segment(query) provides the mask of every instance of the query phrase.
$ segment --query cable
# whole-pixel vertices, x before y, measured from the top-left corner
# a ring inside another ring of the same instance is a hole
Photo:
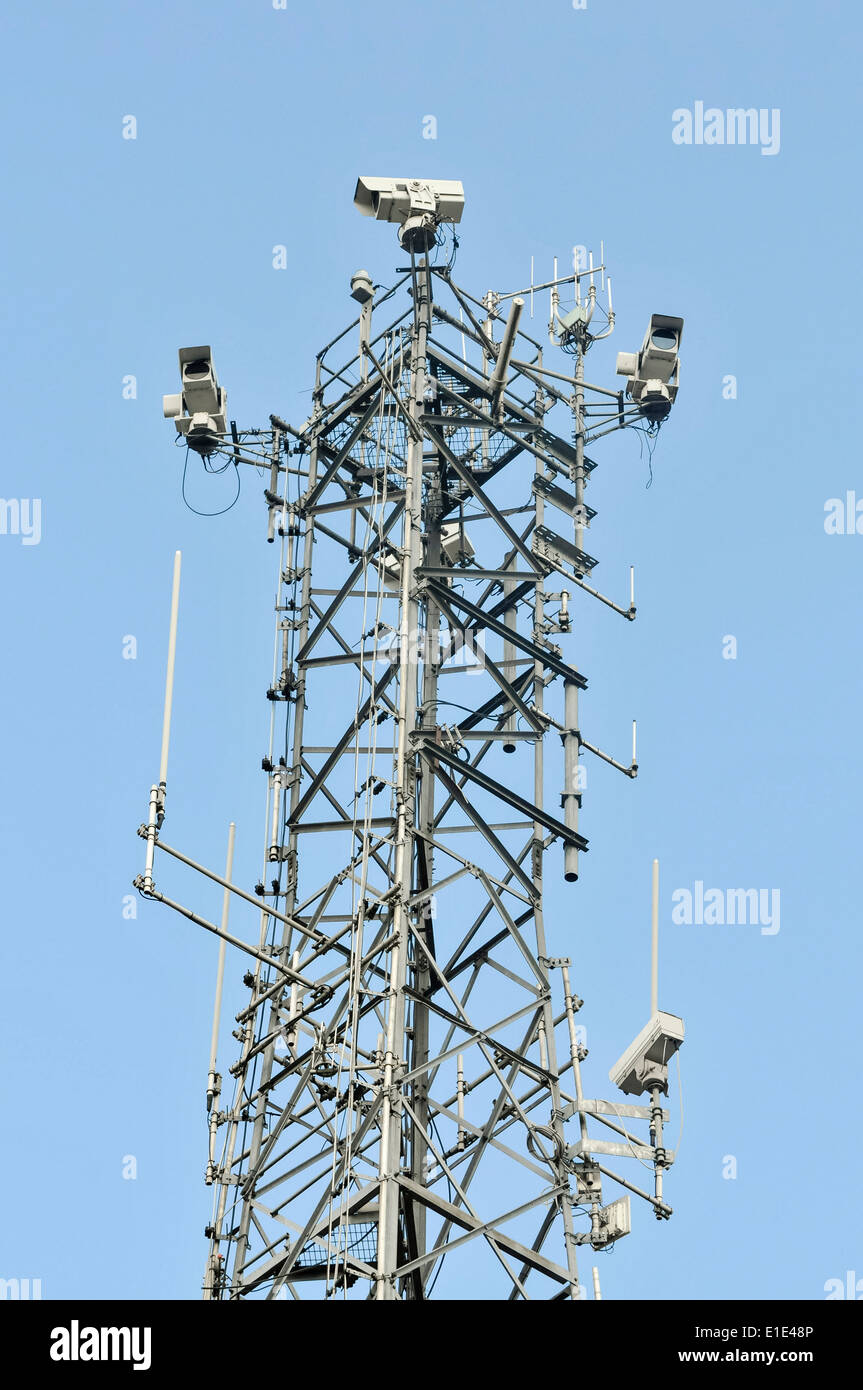
[[[430,1297],[440,1275],[446,1255],[445,1251],[441,1257],[431,1283],[425,1290],[425,1299]],[[437,1141],[442,1153],[446,1150],[442,1140],[434,1117],[430,1116],[429,1126]],[[451,1203],[453,1202],[453,1189],[447,1169],[443,1169],[447,1184],[448,1196]]]
[[[233,508],[240,496],[241,486],[239,471],[237,469],[237,491],[232,501],[227,507],[215,512],[208,512],[200,511],[191,504],[186,496],[186,477],[189,459],[189,449],[187,445],[183,473],[181,491],[183,500],[188,509],[196,515],[203,517],[214,517],[224,515]],[[206,469],[207,472],[220,473],[225,469],[213,470]]]
[[[653,480],[652,460],[661,426],[663,421],[655,421],[640,425],[636,424],[629,426],[641,436],[640,441],[640,457],[644,457],[645,440],[648,453],[649,479],[646,485],[646,490],[651,487]]]
[[[632,1152],[632,1156],[645,1168],[651,1171],[654,1171],[654,1163],[639,1157],[636,1152],[632,1142],[629,1138],[628,1133],[623,1135]],[[626,1118],[620,1114],[618,1104],[612,1101],[607,1103],[610,1104],[616,1116],[620,1121]]]
[[[680,1126],[677,1138],[677,1142],[672,1152],[673,1160],[676,1162],[684,1130],[684,1110],[682,1084],[682,1078],[680,1066],[680,1057],[679,1050],[676,1054],[680,1111]]]
[[[213,468],[208,460],[213,456],[203,456],[203,462],[205,471],[215,476],[222,474],[228,469],[234,460],[229,456],[221,468]]]

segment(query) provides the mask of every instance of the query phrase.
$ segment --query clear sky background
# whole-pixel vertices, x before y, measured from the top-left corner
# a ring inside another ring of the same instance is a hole
[[[591,842],[577,887],[552,886],[547,911],[552,946],[572,956],[588,1039],[587,1094],[610,1095],[607,1070],[647,1019],[650,861],[662,861],[660,1007],[684,1015],[682,1145],[666,1187],[675,1218],[659,1225],[639,1203],[632,1234],[601,1262],[605,1298],[825,1298],[825,1282],[863,1268],[859,1193],[861,536],[825,533],[825,502],[863,489],[856,395],[860,371],[859,4],[729,0],[720,5],[563,0],[302,5],[261,0],[68,4],[9,7],[4,23],[5,210],[0,261],[5,312],[3,499],[42,499],[41,541],[2,534],[2,1101],[6,1124],[0,1276],[42,1278],[44,1297],[197,1297],[207,1248],[205,1089],[217,945],[193,926],[150,903],[126,920],[122,902],[144,861],[137,832],[157,771],[172,551],[183,549],[184,571],[166,837],[220,870],[229,819],[237,821],[237,879],[256,882],[262,841],[274,564],[256,475],[228,515],[207,521],[188,511],[161,394],[177,390],[177,347],[209,342],[239,426],[264,425],[271,410],[299,424],[309,415],[314,353],[354,316],[348,280],[360,265],[384,283],[402,258],[393,229],[361,219],[351,205],[358,173],[459,178],[467,190],[457,279],[473,292],[516,289],[582,244],[604,248],[613,274],[618,331],[589,357],[589,377],[613,388],[615,351],[638,349],[651,310],[684,315],[681,393],[649,468],[633,433],[596,445],[590,540],[600,587],[621,600],[634,562],[639,618],[633,626],[583,603],[568,654],[591,680],[581,708],[585,737],[627,760],[632,716],[640,720],[638,781],[591,763],[581,827]],[[671,113],[696,105],[780,109],[780,149],[674,144]],[[674,925],[670,895],[700,880],[708,887],[780,890],[781,927]],[[232,482],[189,466],[188,500],[211,511],[230,501]],[[219,892],[162,869],[162,885],[213,918]],[[226,1017],[245,1005],[244,962],[231,959],[225,986]],[[236,1054],[226,1024],[222,1072]],[[287,269],[272,268],[276,245],[287,247]],[[681,1110],[674,1071],[672,1137]]]

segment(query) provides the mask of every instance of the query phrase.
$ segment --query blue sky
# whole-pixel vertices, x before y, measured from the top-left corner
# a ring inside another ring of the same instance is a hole
[[[400,260],[392,230],[359,218],[351,204],[358,173],[461,178],[467,191],[457,278],[473,292],[515,289],[581,244],[605,247],[614,282],[617,334],[590,355],[592,379],[614,387],[614,351],[637,349],[652,310],[685,316],[680,397],[653,457],[653,485],[632,433],[597,446],[591,543],[604,589],[622,598],[635,563],[639,622],[585,612],[576,651],[592,685],[581,706],[586,738],[627,755],[631,718],[639,718],[639,780],[591,767],[582,821],[592,846],[573,894],[554,888],[546,910],[557,947],[576,959],[592,1094],[647,1015],[650,859],[662,860],[662,1007],[685,1016],[683,1141],[667,1186],[676,1217],[660,1226],[639,1210],[634,1232],[602,1265],[606,1298],[823,1298],[825,1281],[863,1268],[858,1175],[860,685],[862,536],[825,533],[825,503],[863,489],[854,395],[860,368],[858,6],[849,2],[646,6],[627,0],[460,3],[242,3],[96,4],[80,9],[48,2],[4,19],[6,160],[2,274],[6,316],[4,499],[41,499],[40,543],[0,533],[5,671],[2,691],[3,1102],[7,1123],[3,1277],[41,1277],[45,1297],[192,1297],[201,1286],[208,1205],[204,1104],[216,948],[200,931],[150,904],[125,921],[122,901],[143,862],[137,828],[157,769],[171,555],[183,549],[184,573],[169,799],[171,841],[218,869],[230,819],[237,821],[237,878],[257,878],[263,810],[259,760],[266,747],[274,578],[256,479],[225,517],[197,518],[181,500],[182,457],[161,414],[161,394],[176,389],[176,347],[209,342],[240,426],[308,416],[314,352],[352,317],[349,277],[362,264],[384,283]],[[708,886],[780,890],[781,929],[673,924],[670,894],[699,880]],[[781,148],[674,143],[673,112],[696,106],[780,111]],[[211,511],[230,500],[230,482],[189,471],[188,499]],[[243,962],[230,963],[225,1013],[244,1004]],[[217,916],[218,893],[195,887],[198,910]],[[136,1156],[138,1178],[122,1179],[124,1155]],[[737,659],[722,659],[725,636],[737,637]],[[287,248],[287,269],[272,268],[275,245]],[[137,638],[137,659],[123,660],[125,636]],[[137,399],[123,399],[125,376],[136,376]]]

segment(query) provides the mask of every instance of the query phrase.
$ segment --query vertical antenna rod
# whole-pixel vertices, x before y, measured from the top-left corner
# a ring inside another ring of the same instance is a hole
[[[166,784],[173,692],[175,662],[181,564],[181,552],[176,550],[174,558],[170,626],[164,706],[159,782],[160,787],[164,793]]]
[[[652,868],[652,923],[651,946],[651,1018],[658,1012],[658,935],[659,873],[659,861],[655,857]]]
[[[181,557],[179,549],[174,556],[171,609],[160,762],[159,784],[150,788],[145,869],[141,885],[143,892],[153,892],[153,866],[157,832],[163,821],[167,772],[177,635]]]

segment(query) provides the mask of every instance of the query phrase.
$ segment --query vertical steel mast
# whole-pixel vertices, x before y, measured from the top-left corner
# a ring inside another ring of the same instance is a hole
[[[525,292],[476,298],[458,285],[442,255],[445,225],[460,217],[460,185],[361,179],[357,205],[397,224],[406,261],[391,288],[375,287],[364,270],[350,282],[361,316],[318,354],[312,415],[299,429],[272,415],[268,431],[229,431],[208,348],[181,350],[184,392],[165,401],[180,434],[202,456],[269,468],[267,540],[279,545],[276,658],[271,686],[264,872],[252,891],[232,882],[233,827],[225,877],[198,865],[162,839],[168,772],[151,794],[146,870],[135,885],[220,937],[219,1000],[226,943],[248,956],[248,1002],[235,1016],[240,1050],[224,1100],[213,1046],[207,1091],[212,1207],[204,1298],[355,1297],[585,1298],[577,1248],[603,1252],[630,1229],[629,1193],[668,1218],[661,1182],[675,1155],[662,1147],[668,1060],[683,1039],[680,1020],[658,1011],[653,985],[650,1022],[611,1074],[622,1091],[650,1094],[650,1106],[585,1098],[573,962],[555,948],[578,945],[569,898],[587,842],[579,831],[584,752],[634,778],[637,763],[621,763],[582,736],[578,696],[588,682],[554,637],[571,635],[573,594],[595,598],[629,621],[636,616],[588,582],[596,561],[584,550],[591,439],[633,424],[655,433],[676,393],[677,362],[649,344],[618,367],[633,380],[625,394],[585,382],[585,352],[614,326],[613,309],[598,310],[596,278],[605,292],[604,264],[530,288],[551,290],[550,341],[575,361],[547,366],[542,344],[520,325]],[[156,849],[222,886],[226,900],[219,926],[164,895],[153,876]],[[611,1158],[652,1164],[655,1190],[645,1191],[607,1165]],[[542,898],[547,874],[566,924],[547,937]],[[228,900],[258,934],[228,932]],[[567,418],[570,439],[552,430],[550,417]],[[358,329],[357,351],[343,344]]]

